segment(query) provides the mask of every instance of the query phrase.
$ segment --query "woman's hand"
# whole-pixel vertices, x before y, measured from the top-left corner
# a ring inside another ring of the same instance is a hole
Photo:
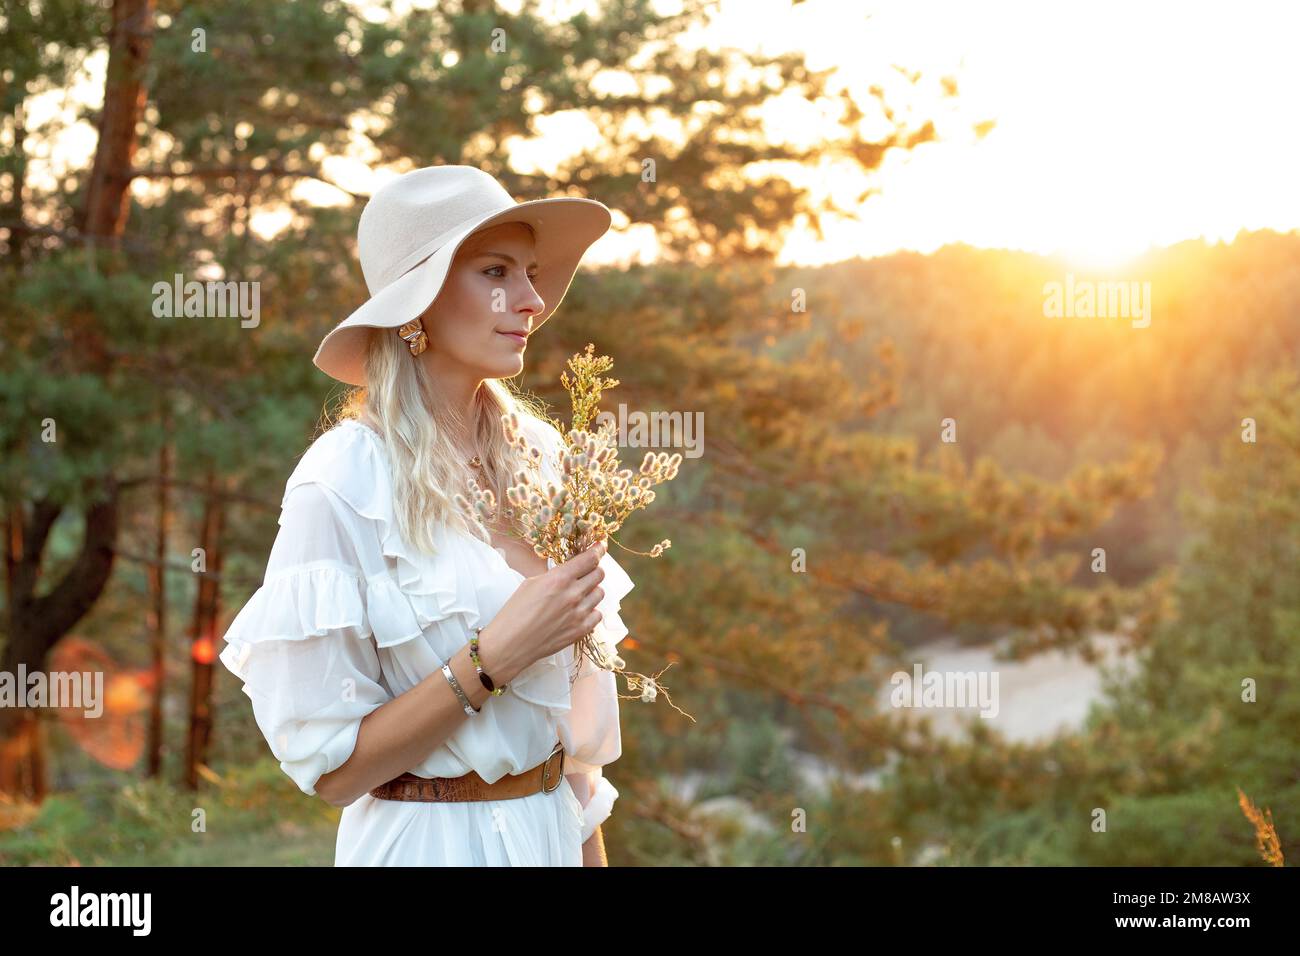
[[[538,575],[524,579],[481,635],[485,669],[496,673],[487,665],[495,658],[504,683],[534,662],[557,652],[586,636],[604,619],[596,608],[605,595],[599,584],[605,572],[597,566],[609,547],[605,541],[599,541],[563,563]]]

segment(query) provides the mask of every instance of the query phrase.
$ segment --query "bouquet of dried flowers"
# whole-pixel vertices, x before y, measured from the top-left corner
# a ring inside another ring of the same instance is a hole
[[[544,480],[540,471],[543,451],[532,446],[521,430],[515,412],[502,417],[507,440],[519,451],[526,467],[516,472],[506,495],[526,540],[538,555],[559,564],[606,537],[627,552],[657,558],[672,545],[668,538],[653,546],[649,552],[632,551],[612,537],[630,514],[654,501],[654,486],[676,477],[682,455],[648,452],[636,473],[620,466],[615,424],[609,420],[593,429],[603,391],[618,385],[618,380],[602,377],[614,364],[611,357],[594,355],[594,345],[589,343],[584,351],[570,358],[567,364],[573,375],[561,373],[561,383],[569,394],[573,410],[572,424],[566,430],[560,422],[552,422],[564,436],[566,445],[561,458],[561,481]],[[583,654],[601,669],[623,674],[634,697],[651,703],[660,691],[676,709],[657,677],[625,671],[625,663],[610,646],[595,639],[593,631],[575,644],[579,665]],[[496,508],[495,493],[470,479],[472,500],[456,494],[455,501],[470,520],[484,527]]]

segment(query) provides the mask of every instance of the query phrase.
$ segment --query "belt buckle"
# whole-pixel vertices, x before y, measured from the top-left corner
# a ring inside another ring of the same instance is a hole
[[[562,743],[558,742],[543,764],[541,792],[546,793],[554,792],[558,788],[563,777],[564,752]],[[546,785],[550,772],[550,766],[551,761],[558,753],[560,758],[559,767],[559,773],[556,774],[556,781],[554,785],[548,789]]]

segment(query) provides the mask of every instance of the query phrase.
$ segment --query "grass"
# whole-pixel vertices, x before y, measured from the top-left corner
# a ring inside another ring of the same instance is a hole
[[[72,791],[53,794],[38,807],[10,807],[5,828],[0,829],[0,865],[109,866],[332,866],[340,810],[301,793],[272,760],[266,759],[215,775],[196,794],[168,782],[105,779]]]

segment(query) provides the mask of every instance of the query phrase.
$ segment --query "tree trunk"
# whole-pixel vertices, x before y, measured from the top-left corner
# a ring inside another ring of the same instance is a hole
[[[192,673],[189,733],[185,764],[185,785],[192,790],[198,788],[199,768],[207,764],[212,729],[211,702],[213,683],[213,668],[219,616],[220,580],[222,561],[222,534],[226,504],[218,486],[218,480],[214,469],[208,475],[208,493],[205,502],[201,541],[206,569],[200,576],[195,605],[191,651]]]
[[[109,59],[105,84],[105,98],[98,125],[98,142],[85,200],[83,230],[88,236],[117,237],[123,232],[128,216],[130,196],[129,186],[133,176],[133,159],[137,144],[136,127],[144,108],[147,92],[146,73],[153,37],[155,0],[116,0],[113,7],[113,20],[109,40]]]
[[[44,596],[36,597],[43,551],[50,528],[63,506],[44,500],[10,508],[6,516],[5,554],[8,607],[8,637],[0,663],[0,670],[16,674],[20,662],[31,672],[43,669],[49,651],[93,606],[111,577],[118,527],[118,485],[111,474],[101,478],[102,499],[87,508],[85,534],[80,553],[68,573]],[[95,237],[119,238],[127,222],[136,132],[146,98],[146,69],[152,44],[155,0],[115,0],[109,44],[109,58],[96,152],[82,216],[82,232],[93,242]],[[22,708],[0,708],[0,792],[40,800],[47,791],[43,738],[35,712]],[[81,341],[83,354],[102,360],[104,349],[92,331]],[[15,193],[21,198],[24,183],[15,179]]]
[[[172,462],[170,439],[170,420],[165,401],[161,407],[163,439],[159,452],[159,479],[157,491],[157,521],[154,563],[149,569],[149,579],[153,608],[151,617],[152,645],[152,673],[151,704],[148,734],[148,777],[155,778],[160,777],[163,745],[163,698],[165,685],[166,635],[167,623],[166,566],[169,502]]]
[[[21,664],[28,674],[43,670],[48,652],[93,606],[111,576],[118,528],[118,490],[111,477],[101,500],[87,507],[85,531],[81,549],[71,568],[48,593],[37,597],[41,556],[50,530],[63,508],[46,500],[38,500],[27,515],[22,508],[11,508],[7,516],[5,542],[6,581],[8,592],[8,638],[0,662],[0,671],[16,675]],[[0,708],[0,793],[40,800],[47,791],[42,733],[35,725],[36,712],[22,708]]]
[[[20,99],[13,109],[13,145],[7,149],[8,155],[1,160],[0,168],[9,167],[14,186],[4,207],[2,217],[9,227],[8,253],[11,261],[10,268],[17,274],[21,274],[26,260],[26,246],[30,231],[25,219],[24,196],[27,161],[25,151],[25,103]]]

